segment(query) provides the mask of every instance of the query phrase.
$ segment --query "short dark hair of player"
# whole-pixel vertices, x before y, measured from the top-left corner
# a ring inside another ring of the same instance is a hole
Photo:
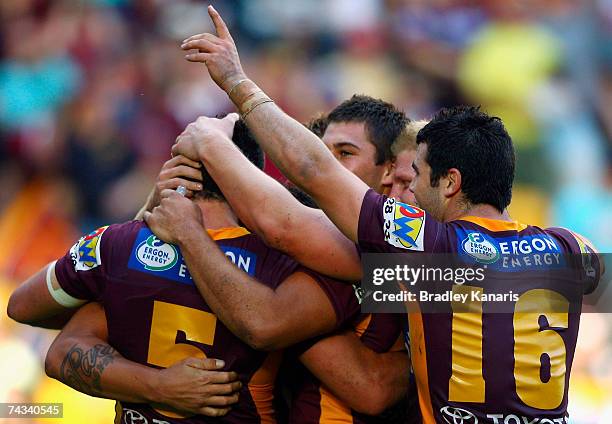
[[[309,208],[320,209],[320,208],[313,198],[305,192],[296,186],[291,183],[287,183],[285,187],[294,197],[297,200],[303,205],[309,207]]]
[[[404,130],[406,126],[410,121],[403,112],[390,103],[364,95],[353,95],[351,98],[343,102],[331,111],[327,116],[327,124],[338,122],[363,122],[370,142],[376,147],[376,165],[380,165],[389,160],[393,159],[393,155],[391,151],[391,146]]]
[[[260,169],[264,169],[264,153],[255,140],[243,119],[241,119],[235,123],[232,139],[234,143],[251,162]],[[202,167],[203,185],[203,189],[195,193],[194,197],[202,199],[213,199],[226,201],[220,189],[206,170],[205,167]]]
[[[320,138],[322,138],[326,130],[329,123],[328,117],[323,114],[320,114],[309,121],[305,126],[312,132]]]
[[[431,168],[431,186],[437,186],[441,177],[447,175],[449,169],[455,168],[461,172],[461,189],[467,201],[473,204],[490,204],[501,212],[510,204],[515,170],[515,155],[512,141],[500,118],[490,116],[474,106],[460,106],[441,109],[425,127],[420,130],[417,136],[417,144],[425,143],[427,147],[427,162]]]

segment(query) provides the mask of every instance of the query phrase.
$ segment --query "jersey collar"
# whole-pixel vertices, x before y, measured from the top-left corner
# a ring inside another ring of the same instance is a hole
[[[250,233],[246,228],[242,227],[227,227],[225,228],[211,229],[207,229],[208,234],[213,240],[217,240],[230,239],[241,237]]]
[[[486,218],[474,216],[465,216],[458,219],[458,220],[471,222],[478,225],[491,231],[497,232],[506,231],[515,231],[520,232],[527,228],[527,225],[516,221],[508,221]]]

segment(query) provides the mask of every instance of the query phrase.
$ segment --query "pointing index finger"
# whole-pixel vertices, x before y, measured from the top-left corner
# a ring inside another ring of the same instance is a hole
[[[212,5],[208,5],[208,13],[212,20],[216,30],[218,36],[223,39],[227,39],[231,40],[232,38],[230,33],[225,23],[219,14]]]

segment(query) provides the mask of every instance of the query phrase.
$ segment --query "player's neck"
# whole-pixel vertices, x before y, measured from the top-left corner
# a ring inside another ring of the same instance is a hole
[[[447,217],[443,220],[447,222],[459,219],[463,217],[470,216],[489,219],[505,221],[513,221],[506,208],[503,212],[501,212],[491,205],[485,204],[479,204],[475,205],[471,205],[467,207],[457,207],[447,213]]]
[[[201,210],[205,228],[208,229],[214,229],[234,227],[239,226],[238,220],[236,216],[229,206],[227,202],[216,200],[210,200],[198,200],[197,204]]]

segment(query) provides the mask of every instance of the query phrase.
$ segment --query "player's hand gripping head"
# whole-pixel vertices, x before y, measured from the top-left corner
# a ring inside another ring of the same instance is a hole
[[[154,208],[152,212],[144,212],[144,219],[152,231],[161,239],[168,243],[178,244],[182,237],[190,234],[195,231],[203,231],[203,221],[202,214],[198,206],[193,202],[174,190],[163,190],[161,193],[161,200],[160,205]]]
[[[234,131],[234,126],[239,117],[237,113],[231,113],[221,119],[216,118],[200,117],[195,121],[189,124],[183,132],[177,137],[175,145],[172,148],[172,155],[175,156],[181,155],[186,157],[195,161],[201,161],[205,156],[202,148],[209,144],[217,142],[226,142],[232,138]]]
[[[197,52],[193,52],[186,55],[187,61],[204,63],[207,67],[212,79],[225,91],[241,79],[245,77],[235,43],[225,23],[219,14],[212,6],[208,6],[208,12],[214,25],[217,35],[207,33],[197,34],[186,39],[180,47],[184,50],[197,50]]]
[[[185,187],[186,190],[184,195],[191,198],[194,193],[202,189],[202,174],[201,170],[202,166],[200,162],[192,160],[182,155],[178,155],[165,162],[161,169],[154,187],[154,201],[153,206],[158,205],[161,198],[161,192],[166,189],[174,190],[181,186]]]

